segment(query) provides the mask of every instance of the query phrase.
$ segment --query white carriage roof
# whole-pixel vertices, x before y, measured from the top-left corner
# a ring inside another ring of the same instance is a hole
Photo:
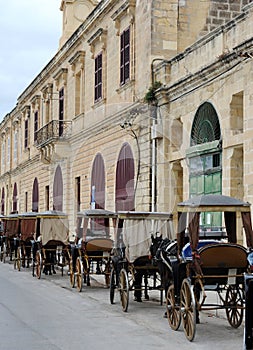
[[[67,214],[63,212],[59,211],[49,210],[50,211],[41,212],[37,213],[37,216],[41,218],[42,217],[67,217]]]
[[[191,198],[184,202],[178,203],[178,211],[182,211],[194,209],[194,211],[250,211],[250,203],[242,201],[238,199],[231,197],[223,195],[218,195],[211,194],[207,195],[196,196]]]
[[[153,212],[135,211],[120,211],[117,213],[119,218],[125,219],[148,219],[152,220],[157,219],[161,220],[162,219],[167,220],[171,220],[173,216],[172,213],[168,212]]]
[[[102,209],[86,209],[88,210],[81,211],[77,213],[77,217],[81,217],[100,218],[108,218],[113,217],[111,218],[117,217],[116,213],[114,213],[114,212]]]

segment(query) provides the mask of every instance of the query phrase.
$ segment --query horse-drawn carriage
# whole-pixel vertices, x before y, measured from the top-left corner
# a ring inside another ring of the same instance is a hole
[[[113,212],[101,209],[92,209],[90,210],[85,210],[77,213],[77,226],[76,230],[77,232],[76,241],[71,245],[70,277],[70,283],[73,288],[76,282],[77,291],[81,292],[84,282],[89,286],[90,284],[90,274],[105,275],[105,282],[106,286],[109,286],[110,271],[110,255],[113,245],[113,239],[114,233],[109,232],[115,229],[116,221],[116,216]]]
[[[68,217],[65,213],[57,211],[45,211],[47,212],[37,213],[36,221],[36,242],[33,248],[33,254],[34,258],[33,267],[33,272],[35,268],[36,275],[39,280],[41,277],[41,273],[50,274],[55,273],[55,266],[60,267],[63,275],[63,268],[69,264],[68,256],[69,242],[69,228]]]
[[[6,242],[6,238],[4,234],[4,223],[3,221],[4,215],[1,215],[0,213],[0,261],[3,261],[4,253],[4,248],[6,252],[6,245],[5,240]]]
[[[14,268],[17,268],[19,272],[22,267],[29,267],[33,259],[32,253],[32,249],[34,246],[37,227],[37,217],[38,213],[34,212],[23,213],[18,215],[18,229],[19,231],[17,245],[18,245],[14,263]]]
[[[178,258],[171,262],[172,272],[170,285],[167,294],[167,315],[170,326],[174,330],[178,329],[182,320],[184,332],[188,340],[193,341],[196,330],[196,323],[199,323],[199,312],[205,310],[212,310],[221,309],[225,311],[227,319],[231,326],[236,328],[240,326],[243,320],[244,300],[244,275],[249,269],[248,255],[253,247],[253,234],[251,225],[250,204],[230,197],[219,195],[206,195],[192,198],[187,201],[178,204],[178,231],[177,236]],[[206,230],[204,234],[201,225],[202,215],[217,215],[217,213],[224,213],[224,218],[226,237],[224,237],[224,230],[220,230],[221,240],[217,234],[217,228]],[[241,217],[242,225],[246,238],[246,249],[242,243],[238,244],[238,235],[236,230],[239,226],[237,221]],[[209,290],[218,294],[219,303],[207,303]]]
[[[150,253],[151,235],[159,233],[168,238],[173,239],[172,215],[170,213],[148,212],[118,212],[117,215],[118,224],[114,247],[114,256],[112,257],[113,267],[111,271],[110,286],[110,302],[114,304],[115,290],[119,291],[123,311],[127,312],[129,303],[129,292],[134,291],[135,300],[140,302],[142,297],[142,291],[144,291],[145,299],[149,299],[148,291],[153,290],[159,290],[162,304],[162,288],[160,283],[160,279],[158,266],[154,265],[150,257]]]
[[[6,262],[6,258],[9,257],[10,261],[13,261],[17,256],[17,252],[19,241],[19,219],[18,214],[14,213],[9,215],[1,217],[1,220],[3,225],[2,240],[1,238],[2,243],[1,254],[1,261]]]

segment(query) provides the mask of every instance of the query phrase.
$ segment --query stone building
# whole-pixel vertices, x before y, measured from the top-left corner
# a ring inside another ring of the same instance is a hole
[[[62,35],[59,41],[59,49],[55,55],[20,95],[15,108],[5,116],[0,125],[1,142],[0,157],[1,172],[0,179],[1,213],[37,211],[52,209],[63,210],[69,214],[71,226],[74,230],[76,211],[90,207],[103,208],[110,210],[145,210],[174,211],[176,203],[194,194],[209,193],[223,193],[252,202],[251,156],[252,64],[253,7],[250,0],[177,0],[62,0],[60,4],[63,20]]]

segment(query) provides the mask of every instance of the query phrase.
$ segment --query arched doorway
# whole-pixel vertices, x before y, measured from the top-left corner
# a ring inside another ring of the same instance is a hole
[[[58,165],[55,172],[53,187],[53,210],[62,211],[63,209],[63,181],[61,167]]]
[[[117,163],[116,172],[116,188],[115,201],[116,201],[115,205],[116,211],[122,211],[126,210],[128,211],[135,210],[134,195],[135,195],[134,186],[134,179],[135,171],[133,155],[130,145],[128,143],[124,143],[120,151]]]
[[[13,212],[17,212],[17,185],[18,184],[14,183],[13,192],[13,199],[12,197],[13,205],[12,210]]]
[[[34,180],[32,194],[32,211],[34,212],[38,212],[39,196],[38,181],[36,177]]]
[[[209,194],[222,194],[222,150],[221,133],[219,119],[215,109],[211,103],[205,102],[198,109],[194,118],[192,126],[190,143],[190,147],[187,151],[187,155],[189,162],[189,188],[190,196]],[[205,215],[202,215],[202,224],[206,226],[221,226],[221,216],[217,214],[206,213]]]
[[[91,208],[94,209],[104,209],[105,207],[105,172],[104,161],[102,156],[99,152],[95,157],[92,168],[91,181]]]

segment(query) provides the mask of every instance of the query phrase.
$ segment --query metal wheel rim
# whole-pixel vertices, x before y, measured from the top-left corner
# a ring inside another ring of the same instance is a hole
[[[110,272],[110,267],[106,266],[105,271],[105,284],[108,289],[110,286],[111,273]]]
[[[40,252],[37,252],[36,255],[36,275],[39,280],[41,277],[42,261]]]
[[[173,330],[177,331],[181,323],[181,314],[180,309],[178,305],[176,305],[175,296],[175,292],[174,285],[171,285],[168,289],[166,298],[166,302],[167,318],[170,326]]]
[[[243,318],[243,313],[244,315],[243,308],[243,301],[242,292],[240,288],[240,287],[233,285],[229,285],[227,290],[226,293],[225,301],[226,309],[226,313],[227,319],[229,323],[233,328],[237,328],[241,325]]]
[[[184,331],[186,336],[189,341],[193,341],[194,337],[195,337],[196,327],[196,308],[194,295],[193,288],[188,280],[189,279],[184,279],[182,283],[181,289],[180,292],[181,312],[182,320]]]
[[[71,258],[69,265],[70,282],[71,287],[74,288],[75,286],[75,276],[73,268],[73,261]]]
[[[3,263],[7,262],[6,261],[7,250],[6,243],[4,243],[3,246]]]
[[[19,248],[17,252],[17,263],[16,261],[17,265],[17,270],[20,271],[21,269],[21,248]]]
[[[127,273],[125,269],[123,269],[120,271],[119,282],[119,289],[121,302],[123,311],[126,312],[127,312],[129,301],[129,284],[128,277]]]
[[[77,258],[76,265],[76,281],[77,289],[80,293],[82,290],[83,282],[82,265],[80,259],[81,258]]]
[[[115,281],[115,272],[114,268],[111,269],[110,278],[110,303],[113,304],[114,304],[115,288],[116,288]]]

